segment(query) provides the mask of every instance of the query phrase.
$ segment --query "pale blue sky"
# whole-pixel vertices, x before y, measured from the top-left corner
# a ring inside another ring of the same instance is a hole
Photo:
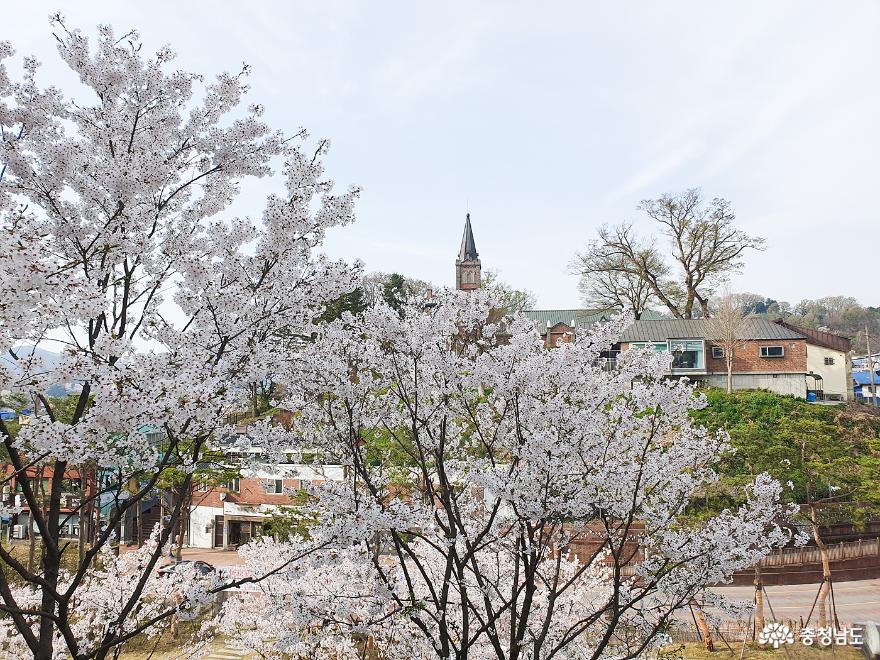
[[[497,268],[511,284],[535,291],[542,307],[573,307],[579,304],[575,280],[565,265],[602,223],[630,219],[647,226],[634,208],[641,199],[694,186],[734,202],[742,228],[768,237],[768,250],[750,255],[732,287],[790,301],[829,295],[854,295],[867,304],[880,305],[876,273],[863,264],[875,262],[880,231],[876,198],[880,144],[880,3],[847,1],[491,3],[363,2],[32,2],[5,10],[0,37],[44,61],[43,81],[55,80],[60,70],[47,20],[49,12],[61,7],[71,24],[91,31],[98,22],[110,22],[120,31],[138,27],[148,51],[170,42],[182,68],[206,74],[238,68],[242,59],[253,66],[251,101],[265,104],[270,122],[289,131],[301,126],[334,142],[327,168],[338,184],[363,186],[356,226],[333,232],[326,247],[330,255],[364,259],[369,270],[395,271],[450,286],[466,208],[470,207],[483,268]]]

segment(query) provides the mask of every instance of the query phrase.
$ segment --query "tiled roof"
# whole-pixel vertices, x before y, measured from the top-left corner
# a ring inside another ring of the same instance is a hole
[[[708,319],[667,319],[665,320],[640,320],[635,322],[623,332],[620,341],[625,342],[654,341],[660,341],[672,338],[710,338],[714,333]],[[805,339],[804,335],[765,319],[750,318],[744,320],[739,338],[745,340],[778,340]]]
[[[535,321],[538,331],[543,334],[550,328],[560,323],[576,329],[585,327],[597,322],[606,321],[618,314],[620,310],[610,309],[569,309],[565,310],[524,310],[522,313],[531,320]],[[646,309],[642,317],[653,318],[662,318],[661,314]]]

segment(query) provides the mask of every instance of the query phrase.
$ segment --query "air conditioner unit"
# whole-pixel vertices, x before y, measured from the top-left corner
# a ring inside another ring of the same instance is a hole
[[[13,526],[12,531],[12,538],[17,539],[22,539],[26,538],[26,525],[18,524]]]

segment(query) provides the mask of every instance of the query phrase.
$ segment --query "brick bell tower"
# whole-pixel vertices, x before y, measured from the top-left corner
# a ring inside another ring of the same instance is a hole
[[[461,290],[473,290],[480,287],[481,279],[481,263],[475,245],[469,213],[467,213],[460,250],[456,262],[456,289]]]

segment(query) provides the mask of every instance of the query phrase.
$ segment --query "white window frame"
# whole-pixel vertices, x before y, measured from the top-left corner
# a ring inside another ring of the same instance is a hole
[[[780,345],[769,345],[767,346],[759,346],[759,353],[760,357],[765,358],[785,358],[785,351],[784,346]],[[773,355],[769,354],[769,349],[779,349],[780,353],[777,355]]]
[[[267,494],[283,494],[284,490],[283,485],[283,480],[281,479],[270,478],[265,480],[265,489]]]
[[[225,484],[226,489],[230,492],[240,493],[240,479],[238,476],[227,481]]]

